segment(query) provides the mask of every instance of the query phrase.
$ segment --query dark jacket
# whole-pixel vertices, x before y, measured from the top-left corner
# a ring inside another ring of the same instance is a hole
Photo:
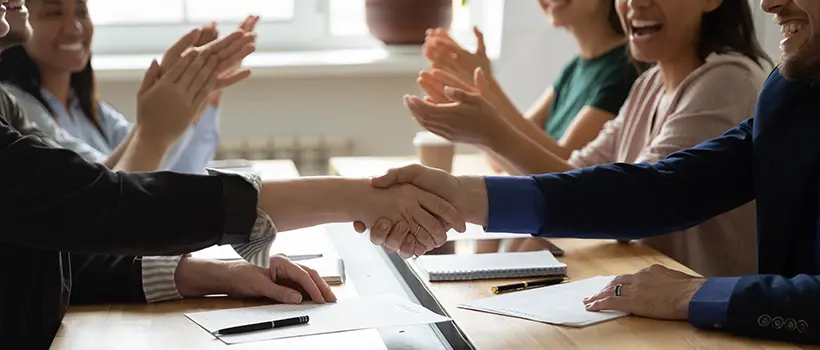
[[[0,90],[0,349],[48,349],[70,302],[108,302],[143,301],[140,255],[178,255],[214,245],[247,242],[256,217],[257,193],[253,185],[238,176],[228,175],[210,176],[169,173],[113,173],[100,164],[89,164],[72,151],[57,148],[30,125],[5,90]]]

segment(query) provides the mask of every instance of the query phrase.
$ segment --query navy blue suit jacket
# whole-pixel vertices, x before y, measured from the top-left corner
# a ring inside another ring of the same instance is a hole
[[[690,321],[699,327],[720,328],[746,336],[809,343],[820,343],[820,235],[818,230],[820,190],[820,86],[786,80],[776,69],[770,76],[761,92],[755,116],[720,137],[701,144],[691,149],[678,152],[655,164],[609,164],[562,173],[513,178],[490,177],[486,178],[490,210],[487,227],[489,231],[534,233],[547,237],[615,238],[642,238],[683,230],[756,199],[758,216],[759,275],[709,279],[690,304]]]

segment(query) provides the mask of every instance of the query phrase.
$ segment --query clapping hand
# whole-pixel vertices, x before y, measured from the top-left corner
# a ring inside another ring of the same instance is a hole
[[[451,86],[443,87],[443,96],[431,95],[429,99],[422,99],[415,96],[404,96],[405,103],[418,123],[427,130],[453,141],[473,144],[492,148],[492,143],[499,141],[497,136],[499,131],[511,128],[510,123],[499,114],[492,105],[481,93],[488,85],[482,70],[478,68],[475,73],[475,81],[478,82],[476,90],[469,91]],[[434,102],[445,98],[452,102],[438,103]]]
[[[447,33],[444,29],[440,28],[428,30],[423,49],[424,56],[430,60],[433,69],[441,69],[450,73],[457,77],[464,82],[472,82],[473,73],[478,68],[482,68],[488,75],[491,71],[491,63],[486,53],[486,49],[483,34],[477,27],[473,27],[477,40],[477,48],[475,52],[469,52],[456,43]]]

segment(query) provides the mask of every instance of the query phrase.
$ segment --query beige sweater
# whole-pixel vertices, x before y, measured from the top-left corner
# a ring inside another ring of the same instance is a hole
[[[716,137],[753,115],[757,96],[766,78],[766,72],[752,60],[737,54],[713,55],[707,58],[706,63],[690,74],[674,92],[666,93],[662,85],[662,77],[657,67],[645,72],[635,83],[617,118],[607,123],[598,137],[584,148],[573,153],[569,161],[575,167],[584,167],[603,163],[622,162],[632,163],[647,162],[654,163],[676,151],[689,148],[709,139]],[[705,276],[734,276],[755,273],[757,268],[755,210],[751,203],[684,231],[643,240],[644,242]]]

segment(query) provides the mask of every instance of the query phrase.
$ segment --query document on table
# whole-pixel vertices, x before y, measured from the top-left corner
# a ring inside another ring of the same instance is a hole
[[[448,237],[447,241],[468,240],[499,239],[510,239],[531,237],[530,235],[509,233],[491,233],[485,232],[482,226],[473,224],[467,224],[466,229],[464,233],[460,233],[452,229],[447,232]]]
[[[584,327],[626,316],[626,312],[614,311],[592,312],[585,309],[583,299],[598,292],[609,284],[614,276],[599,276],[580,281],[533,289],[475,300],[458,306],[461,308],[526,319],[540,322],[573,327]]]
[[[186,314],[185,316],[206,330],[212,333],[220,329],[241,325],[256,323],[306,315],[310,317],[309,324],[235,335],[223,335],[218,337],[224,342],[230,344],[349,331],[373,328],[396,327],[436,323],[450,321],[450,318],[439,315],[421,306],[394,295],[381,295],[342,299],[335,303],[322,304],[274,305],[213,311]]]

